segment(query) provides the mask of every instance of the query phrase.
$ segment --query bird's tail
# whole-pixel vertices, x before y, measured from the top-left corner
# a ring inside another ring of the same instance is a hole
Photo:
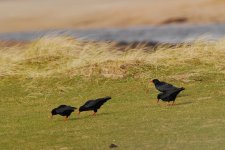
[[[78,109],[76,107],[72,107],[73,110]]]
[[[111,97],[109,96],[105,96],[107,97],[102,98],[107,101],[111,99]]]
[[[186,88],[182,87],[178,89],[180,89],[180,91],[186,90],[184,89]]]
[[[106,102],[107,101],[111,99],[111,97],[110,96],[106,96],[106,97],[96,99],[98,100]]]

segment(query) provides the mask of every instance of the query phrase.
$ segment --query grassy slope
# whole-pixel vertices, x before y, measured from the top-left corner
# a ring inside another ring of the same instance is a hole
[[[1,117],[0,126],[1,149],[100,149],[107,149],[111,143],[117,144],[120,149],[140,150],[147,149],[220,149],[225,146],[224,105],[225,87],[223,58],[225,54],[223,41],[210,44],[196,44],[190,47],[186,46],[175,48],[160,48],[155,52],[124,52],[119,53],[109,51],[113,46],[109,44],[83,44],[63,39],[48,40],[44,39],[23,47],[12,47],[8,48],[2,47],[0,59],[1,64],[0,97],[0,112]],[[64,122],[62,116],[57,116],[52,119],[49,118],[51,109],[61,104],[69,104],[78,107],[88,99],[100,97],[108,95],[112,96],[112,100],[105,104],[95,117],[89,116],[90,112],[81,113],[80,117],[73,113],[68,122]],[[173,83],[178,86],[183,86],[187,89],[176,100],[177,105],[173,107],[164,106],[164,102],[157,106],[156,101],[157,91],[148,83],[150,78],[158,78]],[[85,73],[89,73],[88,77],[81,77]],[[121,66],[126,71],[121,71]],[[80,59],[85,60],[84,64]],[[77,73],[71,70],[78,70]],[[72,52],[76,49],[77,53]]]

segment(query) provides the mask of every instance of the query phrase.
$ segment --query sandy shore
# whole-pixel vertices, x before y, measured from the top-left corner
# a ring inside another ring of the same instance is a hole
[[[60,0],[54,0],[54,5],[52,0],[0,0],[0,32],[28,31],[49,29],[64,28],[91,28],[114,27],[122,27],[146,25],[155,25],[172,23],[176,22],[181,23],[192,23],[196,24],[213,23],[218,23],[225,22],[225,1],[221,0],[144,0],[73,0],[68,0],[64,1]]]

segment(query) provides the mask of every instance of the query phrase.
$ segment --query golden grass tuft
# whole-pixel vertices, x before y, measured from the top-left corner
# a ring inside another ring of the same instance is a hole
[[[39,77],[62,76],[60,75],[71,77],[79,75],[86,76],[101,75],[105,77],[116,78],[131,75],[134,70],[140,74],[151,71],[151,67],[155,69],[162,67],[166,68],[175,67],[179,68],[193,66],[193,70],[196,66],[202,65],[202,70],[208,71],[209,67],[216,71],[223,73],[225,73],[225,41],[223,40],[216,42],[205,43],[200,41],[193,43],[193,45],[185,45],[173,47],[158,46],[154,51],[148,47],[141,47],[141,46],[134,48],[127,47],[124,51],[118,50],[114,43],[81,42],[70,38],[60,37],[50,38],[47,37],[34,41],[25,46],[0,47],[0,77],[13,76],[31,78]]]

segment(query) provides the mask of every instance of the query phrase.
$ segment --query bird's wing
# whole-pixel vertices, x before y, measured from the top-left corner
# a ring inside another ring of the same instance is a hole
[[[95,107],[98,109],[106,102],[110,99],[107,98],[100,98],[95,100],[96,104],[95,102]]]
[[[75,107],[67,106],[63,106],[65,107],[61,107],[56,110],[56,112],[60,114],[61,113],[63,113],[67,111],[74,111]]]
[[[97,103],[101,102],[105,102],[111,99],[111,97],[106,97],[102,98],[99,98],[95,100]]]
[[[95,100],[90,100],[86,102],[83,106],[83,107],[88,108],[97,108],[97,109],[101,107],[104,103],[110,99],[112,98],[110,97],[105,97],[103,98],[99,98]]]
[[[177,87],[176,87],[171,84],[165,82],[161,82],[157,85],[156,86],[157,90],[160,90],[158,91],[163,92],[177,89]]]
[[[94,100],[89,100],[83,105],[86,109],[87,108],[93,107],[96,103],[96,101]]]
[[[68,109],[63,112],[64,114],[69,116],[74,110],[72,109]]]
[[[174,99],[176,99],[177,95],[183,90],[183,88],[179,88],[175,90],[171,93],[171,97]]]
[[[170,91],[166,91],[168,92],[163,92],[158,94],[158,98],[164,100],[169,100],[169,97],[171,93]]]
[[[180,92],[182,90],[178,89],[174,89],[167,91],[159,94],[158,97],[160,94],[160,99],[165,100],[175,100],[177,96]]]

